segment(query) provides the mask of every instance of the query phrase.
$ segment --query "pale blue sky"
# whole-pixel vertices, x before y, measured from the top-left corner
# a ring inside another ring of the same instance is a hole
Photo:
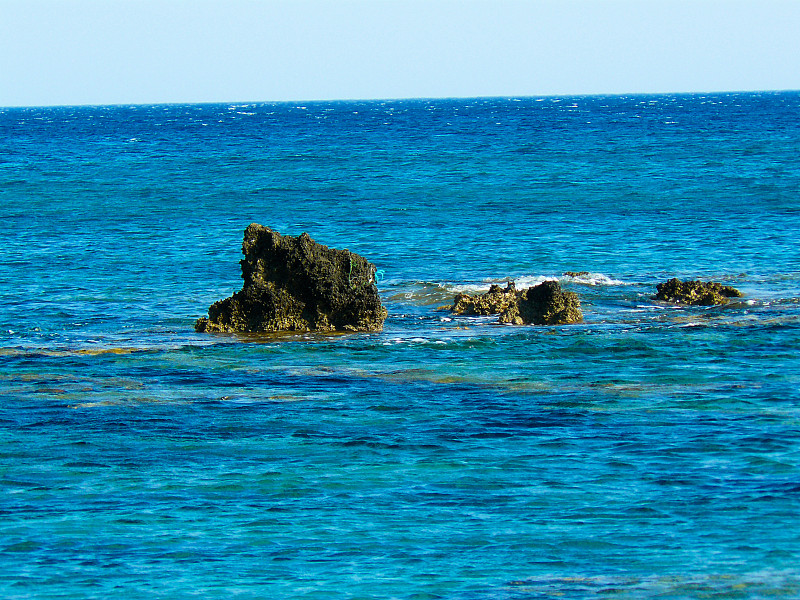
[[[800,0],[158,0],[0,0],[0,106],[142,103],[265,101],[429,97],[450,97],[800,89]]]

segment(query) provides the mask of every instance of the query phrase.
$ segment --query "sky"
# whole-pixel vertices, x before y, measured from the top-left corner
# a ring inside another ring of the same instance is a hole
[[[281,101],[698,92],[800,89],[800,0],[0,0],[0,106],[19,106]]]

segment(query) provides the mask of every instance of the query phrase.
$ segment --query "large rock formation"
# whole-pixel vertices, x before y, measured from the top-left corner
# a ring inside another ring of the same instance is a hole
[[[684,281],[674,278],[657,285],[656,299],[669,302],[691,305],[713,306],[728,303],[730,298],[742,296],[741,292],[733,287],[714,282],[690,281]]]
[[[558,281],[546,281],[538,285],[517,292],[514,282],[509,282],[505,290],[498,285],[492,285],[489,291],[482,295],[457,294],[451,310],[457,314],[478,315],[498,314],[500,323],[548,325],[580,323],[583,319],[578,297],[575,293],[563,291]]]
[[[199,332],[352,331],[380,331],[387,314],[380,301],[375,280],[376,267],[364,258],[347,250],[336,250],[316,243],[305,232],[299,236],[283,236],[271,229],[254,223],[245,229],[242,250],[245,258],[241,261],[243,288],[231,297],[214,303],[209,309],[209,316],[198,320],[194,328]]]

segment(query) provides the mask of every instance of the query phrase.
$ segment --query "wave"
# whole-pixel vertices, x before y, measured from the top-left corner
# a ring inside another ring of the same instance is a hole
[[[562,283],[593,286],[618,286],[637,285],[632,282],[626,282],[601,273],[579,272],[581,273],[567,273],[559,276],[539,274],[535,275],[527,275],[511,278],[487,278],[479,282],[425,281],[421,280],[411,281],[393,281],[383,290],[390,302],[408,303],[421,306],[437,304],[452,304],[456,295],[461,294],[482,294],[488,292],[492,285],[499,285],[504,287],[510,282],[514,282],[518,290],[536,286],[547,281],[557,281]]]
[[[559,279],[560,281],[593,286],[612,286],[635,285],[635,282],[627,282],[602,273],[590,272],[568,272],[563,274]]]

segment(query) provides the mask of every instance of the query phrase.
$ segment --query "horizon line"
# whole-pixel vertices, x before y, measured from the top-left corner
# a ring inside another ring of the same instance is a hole
[[[785,88],[787,89],[756,89],[658,92],[616,92],[586,93],[510,94],[463,96],[419,96],[397,97],[352,98],[289,99],[285,100],[216,100],[182,101],[129,102],[58,104],[36,104],[26,105],[20,104],[0,105],[0,110],[13,109],[131,107],[206,105],[235,104],[239,105],[300,104],[385,102],[430,101],[496,99],[569,98],[625,97],[630,96],[682,96],[705,95],[754,94],[767,94],[800,93],[800,89]]]

